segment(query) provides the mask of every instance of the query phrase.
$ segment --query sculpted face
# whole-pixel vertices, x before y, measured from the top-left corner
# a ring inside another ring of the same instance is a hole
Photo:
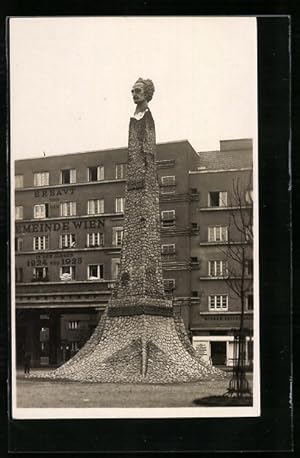
[[[133,98],[134,103],[138,104],[143,102],[147,99],[145,99],[144,88],[144,84],[142,83],[135,83],[131,91]]]

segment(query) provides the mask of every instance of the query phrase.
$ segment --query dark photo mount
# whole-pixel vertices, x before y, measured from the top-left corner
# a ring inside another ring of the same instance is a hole
[[[157,452],[184,451],[287,451],[292,449],[292,434],[290,396],[291,357],[290,312],[291,295],[290,286],[290,235],[286,228],[290,226],[289,163],[289,93],[290,89],[289,56],[289,35],[290,19],[286,17],[259,17],[258,22],[258,104],[260,223],[260,289],[261,417],[248,419],[230,418],[153,420],[142,419],[136,420],[14,420],[9,417],[9,450],[21,452],[116,452],[126,453],[149,451]],[[10,315],[2,312],[1,327]],[[4,210],[5,220],[9,221],[9,207]],[[1,371],[1,382],[5,382],[5,371]],[[11,413],[11,399],[7,399]],[[1,337],[8,332],[4,328]],[[7,280],[2,274],[2,282]],[[9,289],[5,283],[4,291]]]

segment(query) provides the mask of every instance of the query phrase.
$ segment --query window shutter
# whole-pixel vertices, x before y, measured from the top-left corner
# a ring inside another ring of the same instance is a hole
[[[76,169],[70,169],[70,183],[76,183]]]
[[[220,192],[220,203],[219,201],[220,206],[227,206],[227,192]]]

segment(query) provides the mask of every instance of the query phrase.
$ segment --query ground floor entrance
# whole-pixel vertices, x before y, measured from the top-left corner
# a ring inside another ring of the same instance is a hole
[[[222,341],[220,342],[216,342],[212,341],[210,344],[211,348],[211,354],[212,364],[216,366],[221,365],[226,365],[226,342]]]
[[[232,366],[236,357],[236,350],[233,335],[208,335],[194,336],[192,342],[197,354],[206,361],[216,366]],[[253,361],[253,353],[254,345],[252,335],[247,335],[246,340],[244,359],[245,365],[252,369]]]
[[[74,355],[84,344],[92,333],[96,326],[101,313],[97,309],[69,310],[60,309],[56,310],[43,309],[45,310],[17,310],[16,315],[16,361],[17,367],[22,367],[26,358],[30,357],[30,363],[31,367],[50,367],[61,365]]]

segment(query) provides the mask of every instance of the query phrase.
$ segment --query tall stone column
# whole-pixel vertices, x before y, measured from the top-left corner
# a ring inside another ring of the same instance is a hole
[[[212,373],[221,374],[218,370],[202,363],[197,358],[188,338],[181,316],[174,313],[172,302],[164,296],[160,242],[159,190],[156,168],[155,131],[154,121],[148,106],[154,91],[153,83],[149,80],[140,80],[134,86],[132,92],[137,108],[134,116],[130,120],[129,131],[128,154],[127,183],[125,195],[125,211],[124,234],[121,255],[120,273],[110,301],[92,336],[82,349],[69,361],[56,370],[43,376],[55,379],[66,379],[93,382],[119,382],[160,383],[181,382],[202,379]]]
[[[126,314],[134,314],[137,307],[145,311],[155,307],[154,312],[157,313],[160,308],[169,309],[173,306],[164,296],[160,243],[159,191],[155,160],[155,127],[151,113],[148,109],[140,120],[130,118],[128,150],[127,183],[125,197],[125,216],[123,240],[121,255],[120,273],[108,311],[109,315]]]

